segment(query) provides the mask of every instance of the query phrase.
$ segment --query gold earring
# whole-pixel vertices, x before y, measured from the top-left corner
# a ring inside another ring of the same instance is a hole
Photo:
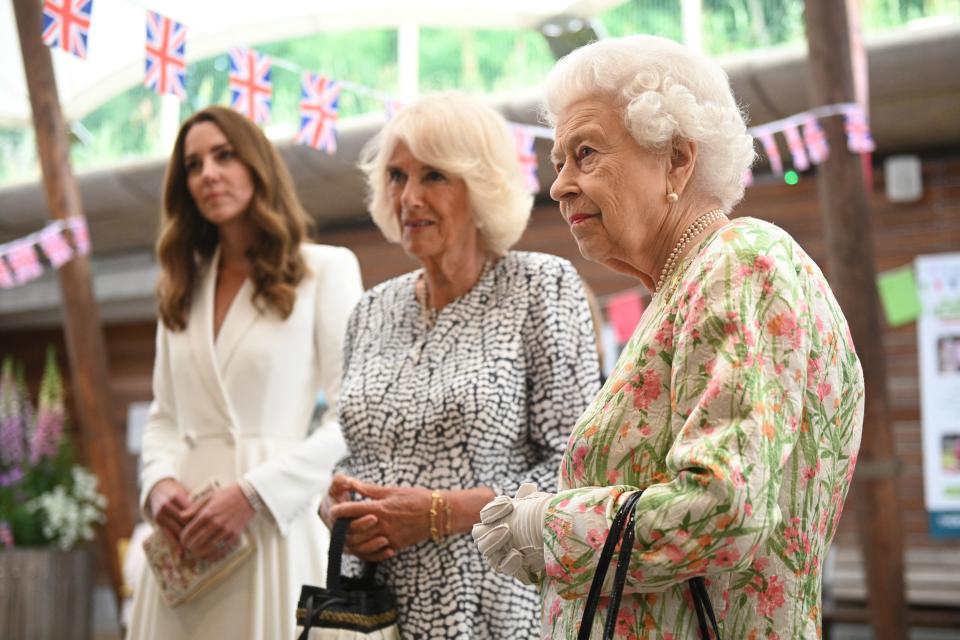
[[[679,195],[675,192],[671,191],[667,194],[666,198],[668,202],[672,204],[677,203],[679,199]]]

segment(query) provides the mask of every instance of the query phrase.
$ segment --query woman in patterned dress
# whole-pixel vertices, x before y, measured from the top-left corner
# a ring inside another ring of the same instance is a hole
[[[754,157],[752,142],[721,67],[673,42],[649,35],[589,44],[558,63],[548,79],[546,109],[557,130],[553,156],[557,177],[550,191],[585,257],[637,278],[654,296],[606,384],[577,422],[563,458],[559,493],[521,491],[518,498],[499,497],[484,509],[474,535],[487,560],[498,569],[542,584],[542,637],[576,638],[593,574],[613,516],[631,493],[643,492],[635,507],[636,538],[616,623],[616,638],[696,638],[700,632],[685,582],[704,575],[723,638],[819,638],[822,566],[853,474],[862,429],[864,392],[862,373],[843,314],[819,268],[786,233],[760,219],[727,217],[744,192],[743,176]],[[592,632],[599,635],[608,599],[602,597]]]
[[[507,250],[521,237],[533,204],[519,166],[514,139],[503,118],[480,102],[452,92],[426,97],[398,112],[366,151],[363,167],[371,190],[371,215],[389,241],[398,242],[422,268],[377,286],[364,295],[348,323],[339,416],[349,451],[320,511],[328,525],[339,517],[354,518],[347,541],[349,551],[361,559],[381,562],[382,575],[398,597],[400,635],[406,638],[497,639],[536,638],[540,629],[537,591],[485,566],[468,533],[479,518],[479,509],[496,495],[531,481],[555,488],[560,459],[572,424],[599,388],[599,370],[590,313],[579,276],[569,263],[555,256]],[[351,492],[364,500],[348,502]]]

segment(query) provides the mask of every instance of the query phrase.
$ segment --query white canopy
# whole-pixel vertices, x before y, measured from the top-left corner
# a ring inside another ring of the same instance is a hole
[[[479,28],[534,29],[553,16],[591,17],[624,1],[620,0],[383,0],[281,0],[265,3],[197,0],[94,0],[87,59],[83,61],[59,49],[53,52],[60,100],[67,120],[77,120],[113,96],[143,80],[146,9],[155,11],[187,25],[187,63],[219,54],[234,46],[249,46],[303,36],[327,30],[398,27],[411,24],[430,27],[453,26]],[[0,126],[29,125],[30,111],[13,8],[9,1],[0,3]]]

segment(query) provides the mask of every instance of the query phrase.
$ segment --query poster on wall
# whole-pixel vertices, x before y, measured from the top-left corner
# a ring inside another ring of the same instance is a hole
[[[916,257],[915,269],[922,310],[918,322],[918,336],[925,501],[929,517],[930,534],[936,537],[960,537],[960,252]]]

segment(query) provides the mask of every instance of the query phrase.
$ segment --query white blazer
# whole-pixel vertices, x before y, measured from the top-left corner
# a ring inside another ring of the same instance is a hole
[[[154,399],[143,437],[140,506],[149,521],[147,498],[154,485],[163,478],[177,478],[190,492],[215,477],[225,485],[245,477],[257,490],[270,514],[257,516],[249,528],[258,546],[251,565],[200,599],[171,611],[161,602],[141,603],[140,621],[135,608],[132,638],[175,638],[212,630],[239,638],[292,637],[296,599],[301,583],[324,584],[327,532],[315,513],[321,497],[328,489],[332,467],[347,451],[335,417],[340,384],[342,347],[347,320],[363,290],[356,257],[346,248],[303,244],[302,251],[309,272],[296,288],[296,301],[291,315],[284,320],[274,311],[259,312],[252,300],[253,284],[248,280],[243,284],[226,315],[217,339],[212,338],[216,269],[208,267],[198,284],[185,331],[173,332],[159,324],[154,375]],[[330,407],[318,429],[307,435],[318,389],[323,391]],[[155,585],[144,584],[136,600],[159,598]],[[234,606],[223,606],[223,599],[233,600]]]

